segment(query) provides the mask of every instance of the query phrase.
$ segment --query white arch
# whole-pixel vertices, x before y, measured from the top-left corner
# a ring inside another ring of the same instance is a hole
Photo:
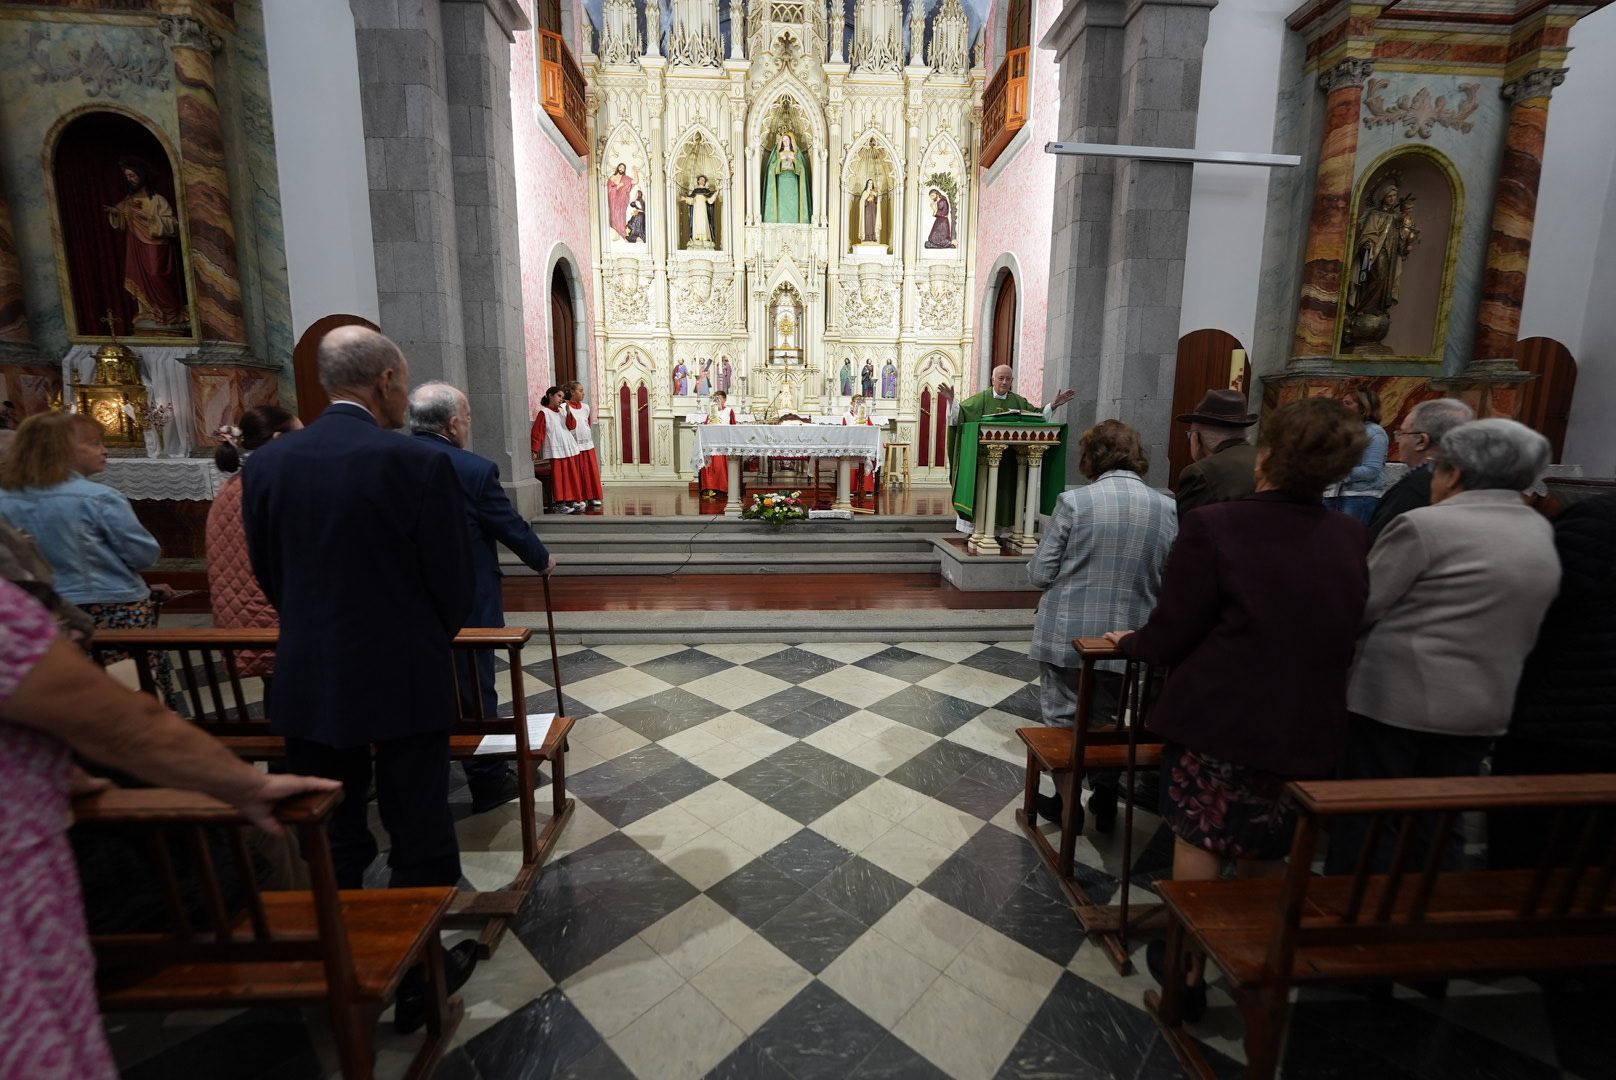
[[[1001,271],[1008,270],[1014,280],[1017,293],[1017,303],[1011,351],[1013,369],[1018,368],[1025,306],[1024,299],[1024,279],[1019,262],[1014,253],[1007,251],[998,257],[984,278],[983,300],[977,325],[979,341],[977,365],[981,388],[990,383],[992,363],[993,317],[1001,281]]]
[[[566,243],[557,241],[547,255],[545,275],[543,280],[545,340],[553,344],[553,328],[550,323],[548,299],[556,268],[564,264],[574,313],[574,360],[578,380],[584,384],[586,399],[594,401],[596,381],[590,354],[590,316],[583,284],[584,265]],[[555,364],[552,356],[551,379],[555,378]]]

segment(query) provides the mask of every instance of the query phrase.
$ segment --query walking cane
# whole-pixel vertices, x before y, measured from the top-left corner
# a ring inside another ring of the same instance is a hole
[[[552,659],[553,681],[556,695],[557,709],[556,715],[558,718],[565,714],[563,700],[562,685],[550,587],[548,574],[541,577],[544,592],[549,642]]]

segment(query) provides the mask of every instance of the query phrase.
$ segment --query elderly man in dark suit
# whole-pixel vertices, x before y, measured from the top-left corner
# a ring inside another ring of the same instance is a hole
[[[1192,463],[1180,472],[1176,492],[1177,511],[1181,515],[1197,507],[1244,497],[1255,492],[1256,449],[1247,441],[1246,432],[1259,418],[1247,412],[1245,396],[1238,389],[1209,390],[1193,412],[1175,417],[1178,422],[1189,424]]]
[[[1398,449],[1399,460],[1408,466],[1408,472],[1381,497],[1368,524],[1370,541],[1372,545],[1391,522],[1402,514],[1431,504],[1432,475],[1438,444],[1449,431],[1474,419],[1474,411],[1463,402],[1452,398],[1438,398],[1419,403],[1410,410],[1399,429],[1391,433]]]
[[[498,627],[505,625],[497,544],[504,544],[529,567],[547,577],[554,569],[557,561],[514,507],[500,485],[497,464],[466,449],[471,429],[470,403],[463,393],[447,383],[433,382],[420,385],[410,396],[410,422],[416,441],[450,460],[465,498],[474,578],[474,600],[467,626]],[[513,765],[497,760],[463,762],[472,797],[473,813],[482,813],[512,800],[519,789]],[[485,650],[475,654],[475,672],[469,656],[456,656],[462,710],[477,713],[476,693],[480,697],[482,715],[494,716],[497,704],[493,655]]]
[[[391,839],[391,886],[457,885],[461,876],[458,846],[447,798],[449,735],[457,714],[450,643],[472,610],[473,584],[463,497],[451,463],[430,447],[391,432],[404,426],[408,402],[408,362],[393,342],[368,328],[342,327],[327,335],[318,349],[319,377],[333,404],[296,438],[277,439],[250,456],[244,472],[244,520],[252,568],[282,620],[276,675],[268,707],[272,728],[285,738],[290,771],[342,780],[346,795],[329,829],[339,887],[357,889],[378,848],[367,821],[367,794],[373,770],[381,819]]]

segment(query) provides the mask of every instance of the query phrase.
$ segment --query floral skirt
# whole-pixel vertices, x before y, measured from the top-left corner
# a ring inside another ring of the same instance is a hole
[[[130,602],[81,604],[81,608],[94,620],[96,627],[104,629],[125,629],[154,628],[158,625],[159,607],[154,601],[147,599]],[[150,666],[158,697],[171,709],[180,710],[182,699],[176,687],[173,665],[168,653],[159,653],[150,658]],[[122,652],[105,652],[100,654],[101,663],[105,666],[129,658],[129,654]]]
[[[1280,800],[1287,778],[1218,759],[1173,743],[1164,751],[1163,817],[1176,836],[1188,843],[1212,853],[1235,859],[1280,860],[1290,852],[1295,816]]]

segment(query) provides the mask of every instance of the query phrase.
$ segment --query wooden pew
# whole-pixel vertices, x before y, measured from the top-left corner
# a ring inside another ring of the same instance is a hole
[[[1248,1078],[1271,1078],[1278,1068],[1291,988],[1316,983],[1419,981],[1616,968],[1616,909],[1611,896],[1616,870],[1616,773],[1579,775],[1297,782],[1287,785],[1286,797],[1300,812],[1285,879],[1158,882],[1169,916],[1163,991],[1146,993],[1146,1004],[1192,1076],[1214,1075],[1181,1024],[1185,974],[1190,950],[1202,952],[1227,978],[1243,1015]],[[1448,871],[1441,866],[1445,843],[1464,812],[1531,808],[1556,811],[1538,866],[1531,870]],[[1319,837],[1330,821],[1348,815],[1373,815],[1373,824],[1351,875],[1314,876],[1311,869]],[[1396,837],[1388,872],[1375,874],[1371,857],[1381,836]],[[1424,853],[1418,853],[1420,829],[1434,817],[1433,838]]]
[[[502,889],[485,892],[461,890],[448,916],[454,925],[482,924],[478,955],[488,957],[522,906],[575,804],[565,791],[565,750],[575,719],[557,714],[540,746],[530,745],[526,722],[522,650],[533,634],[529,628],[465,628],[454,638],[456,652],[504,649],[507,657],[513,716],[485,716],[480,694],[465,695],[474,703],[472,714],[458,718],[450,735],[450,756],[458,761],[474,757],[513,760],[516,766],[523,863],[514,880]],[[176,677],[194,722],[217,737],[245,760],[266,761],[284,757],[284,740],[272,733],[266,718],[252,716],[244,698],[237,653],[275,649],[278,629],[159,629],[99,630],[91,643],[96,651],[127,652],[136,659],[143,690],[154,691],[146,656],[157,651],[173,654]],[[541,830],[537,820],[535,792],[540,762],[551,765],[552,814]],[[515,737],[513,750],[477,755],[477,748],[487,736]]]
[[[1044,726],[1018,728],[1016,734],[1027,747],[1026,785],[1023,806],[1016,813],[1017,821],[1060,886],[1084,930],[1102,946],[1120,974],[1132,971],[1127,941],[1130,929],[1160,925],[1162,905],[1150,904],[1130,909],[1134,804],[1131,794],[1138,768],[1159,766],[1162,748],[1159,739],[1144,730],[1146,716],[1160,679],[1145,663],[1130,659],[1105,638],[1078,638],[1072,642],[1080,657],[1077,714],[1072,729]],[[1089,769],[1121,769],[1125,773],[1121,794],[1123,819],[1122,858],[1117,904],[1096,904],[1075,876],[1076,817],[1079,811],[1083,777]],[[1096,664],[1110,660],[1126,661],[1120,708],[1122,724],[1113,726],[1091,724]],[[1036,799],[1042,773],[1051,773],[1063,802],[1058,851],[1037,827]]]
[[[396,996],[407,971],[424,962],[429,993],[426,1038],[405,1075],[412,1080],[431,1076],[463,1014],[460,998],[446,998],[440,927],[456,891],[450,887],[338,891],[325,825],[342,792],[293,797],[276,808],[275,817],[296,836],[309,868],[312,889],[306,892],[259,891],[243,834],[247,821],[233,806],[197,793],[165,789],[114,789],[74,802],[76,825],[131,832],[149,848],[167,906],[166,931],[94,935],[99,1000],[105,1010],[219,1009],[269,1004],[327,1005],[344,1076],[350,1080],[369,1080],[374,1070],[373,1033],[378,1016]],[[189,851],[208,926],[195,928],[171,859],[175,841]],[[230,911],[206,834],[224,830],[245,906]]]

